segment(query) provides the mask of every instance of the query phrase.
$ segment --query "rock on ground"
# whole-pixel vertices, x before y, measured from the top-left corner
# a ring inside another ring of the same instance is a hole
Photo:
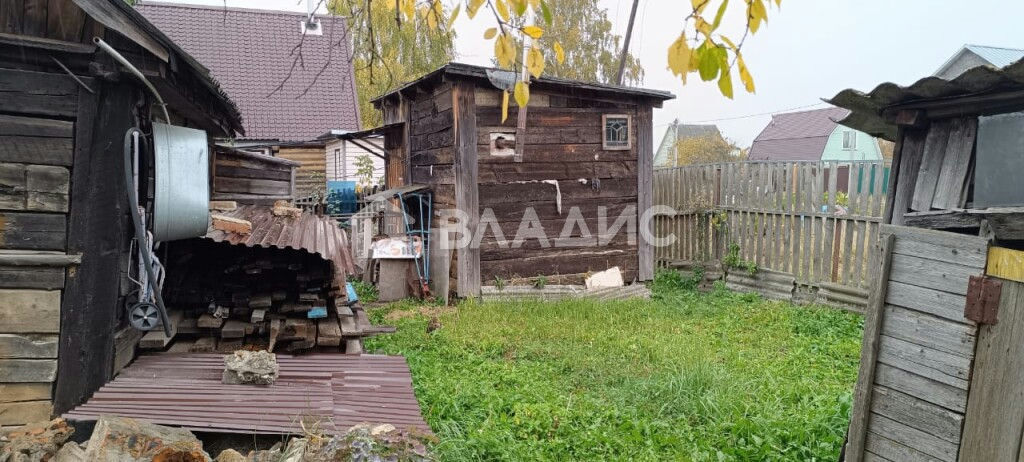
[[[222,378],[223,384],[249,384],[268,385],[275,382],[279,374],[279,368],[274,354],[267,351],[252,351],[240,350],[225,356],[225,368]]]
[[[210,458],[203,450],[201,442],[188,430],[158,425],[121,417],[101,416],[98,420],[87,446],[86,461],[184,462],[209,462]]]
[[[0,448],[0,462],[46,461],[57,453],[74,432],[74,428],[68,425],[64,419],[59,418],[48,422],[39,422],[26,425],[7,432],[4,436],[5,441]]]

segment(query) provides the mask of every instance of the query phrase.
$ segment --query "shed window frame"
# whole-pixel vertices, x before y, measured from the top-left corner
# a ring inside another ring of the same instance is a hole
[[[842,144],[844,150],[857,150],[857,132],[853,130],[844,130],[843,133],[843,146]]]
[[[632,133],[633,135],[632,118],[630,114],[602,114],[602,120],[601,132],[602,140],[602,150],[632,150]],[[609,118],[626,120],[626,139],[624,145],[614,144],[609,144],[607,129],[608,129],[608,120]]]

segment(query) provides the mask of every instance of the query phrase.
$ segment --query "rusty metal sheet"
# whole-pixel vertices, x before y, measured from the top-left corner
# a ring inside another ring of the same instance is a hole
[[[329,217],[316,215],[310,212],[305,212],[297,218],[289,216],[275,216],[272,207],[259,205],[241,205],[234,210],[217,214],[248,221],[253,225],[251,233],[246,235],[215,229],[211,225],[204,238],[215,241],[250,247],[258,247],[301,250],[318,255],[325,260],[330,261],[335,272],[335,279],[343,284],[347,277],[355,274],[354,262],[350,252],[350,246],[346,232],[339,228],[337,221]]]
[[[85,403],[64,414],[65,419],[94,420],[105,414],[125,416],[160,424],[184,427],[194,431],[238,433],[297,434],[315,424],[327,432],[338,432],[360,423],[389,423],[400,428],[410,428],[429,433],[430,429],[423,419],[413,390],[411,374],[403,356],[315,354],[299,356],[277,354],[281,377],[271,386],[222,385],[223,354],[171,354],[142,355],[115,379],[101,388]]]
[[[996,279],[982,276],[970,276],[969,281],[964,316],[968,319],[972,320],[980,324],[997,324],[998,320],[998,310],[1001,293],[1002,282]]]

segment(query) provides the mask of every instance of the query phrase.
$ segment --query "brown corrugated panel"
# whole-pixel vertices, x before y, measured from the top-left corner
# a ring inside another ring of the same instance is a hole
[[[253,247],[266,247],[301,250],[318,255],[331,262],[335,272],[335,279],[343,284],[349,275],[355,275],[354,265],[346,232],[338,227],[338,223],[332,218],[305,212],[297,218],[289,216],[274,216],[272,207],[257,205],[241,205],[234,210],[217,214],[249,221],[252,225],[252,232],[247,235],[214,229],[211,225],[205,237],[214,241]]]
[[[301,434],[317,425],[323,432],[334,433],[361,423],[389,423],[400,428],[410,428],[429,433],[413,391],[411,375],[404,358],[399,356],[320,354],[297,356],[277,354],[281,377],[271,386],[222,385],[223,354],[158,354],[141,356],[115,379],[100,389],[85,403],[64,414],[65,419],[94,420],[101,415],[118,415],[161,424],[185,427],[194,431],[275,434]]]

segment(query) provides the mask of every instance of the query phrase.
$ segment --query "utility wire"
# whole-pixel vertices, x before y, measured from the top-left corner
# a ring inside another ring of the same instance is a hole
[[[688,124],[695,124],[711,122],[729,121],[775,114],[809,108],[822,105],[828,105],[828,103],[823,102],[819,102],[813,104],[776,110],[765,112],[731,117],[693,121],[682,121],[679,123]]]

